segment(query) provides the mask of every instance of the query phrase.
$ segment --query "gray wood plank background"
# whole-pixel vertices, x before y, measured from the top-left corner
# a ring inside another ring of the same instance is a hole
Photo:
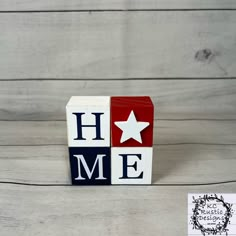
[[[37,80],[17,81],[0,81],[0,114],[1,120],[65,120],[65,106],[69,99],[73,95],[147,95],[151,96],[155,106],[155,119],[216,119],[220,120],[225,119],[235,119],[236,115],[236,111],[235,107],[236,101],[236,80],[227,80],[223,79],[215,80],[211,79],[199,80],[150,80],[146,79],[142,80],[107,80],[103,81],[91,80],[42,80]]]
[[[68,1],[62,0],[52,1],[42,0],[38,1],[30,0],[0,0],[0,7],[1,11],[65,11],[76,11],[102,10],[100,11],[109,10],[142,10],[146,9],[155,10],[165,10],[169,9],[172,10],[177,9],[181,10],[186,9],[192,10],[193,9],[198,9],[202,10],[207,9],[236,9],[236,4],[234,0],[206,0],[208,1],[200,0],[144,0],[99,0],[101,1],[93,0],[72,0]]]
[[[236,192],[236,117],[236,30],[236,2],[232,0],[144,0],[74,0],[40,1],[24,0],[1,0],[0,5],[0,192],[0,236],[22,235],[26,236],[95,235],[162,235],[171,236],[187,235],[187,192]],[[153,167],[153,186],[70,187],[70,178],[66,137],[65,106],[71,95],[151,95],[156,107],[155,114],[155,129]],[[172,222],[169,227],[165,222]]]
[[[169,144],[207,144],[211,145],[215,144],[232,145],[236,145],[236,124],[235,120],[155,120],[154,125],[154,144],[160,144],[164,145]],[[38,145],[67,145],[66,121],[0,121],[0,128],[1,132],[0,141],[1,145]]]
[[[155,186],[143,187],[131,186],[99,187],[79,187],[57,186],[51,187],[7,185],[0,185],[0,195],[1,203],[0,207],[1,221],[1,236],[16,235],[24,235],[28,236],[33,235],[63,236],[69,234],[73,236],[82,235],[89,235],[93,236],[102,235],[108,236],[129,235],[148,235],[152,236],[161,235],[187,235],[187,193],[211,192],[219,192],[219,186],[195,186],[159,187]],[[220,190],[224,192],[235,192],[235,183],[221,186]]]
[[[149,11],[115,12],[111,11],[101,12],[75,12],[5,13],[0,14],[0,26],[1,30],[0,43],[0,65],[0,79],[53,78],[64,79],[68,78],[81,79],[87,78],[91,79],[132,78],[154,78],[193,77],[197,78],[214,77],[234,77],[236,70],[235,63],[236,59],[235,34],[236,15],[233,10],[215,11]]]
[[[153,171],[152,180],[154,185],[177,184],[204,184],[220,182],[226,182],[235,179],[235,168],[236,162],[235,155],[236,149],[235,145],[183,144],[178,144],[174,145],[154,145]],[[1,162],[0,169],[0,180],[4,182],[13,182],[29,184],[49,184],[53,185],[62,184],[71,185],[68,158],[68,150],[66,145],[28,145],[24,145],[4,146],[0,147],[0,158]]]

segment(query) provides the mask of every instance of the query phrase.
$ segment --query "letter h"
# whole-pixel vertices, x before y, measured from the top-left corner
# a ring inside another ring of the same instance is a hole
[[[94,127],[96,130],[96,134],[95,138],[92,139],[94,140],[103,140],[105,139],[101,137],[101,115],[105,114],[103,113],[90,113],[95,116],[95,124],[93,125],[82,125],[82,115],[86,114],[84,113],[71,113],[74,114],[76,116],[77,122],[77,138],[74,138],[74,140],[86,140],[86,138],[83,138],[82,133],[82,127]]]

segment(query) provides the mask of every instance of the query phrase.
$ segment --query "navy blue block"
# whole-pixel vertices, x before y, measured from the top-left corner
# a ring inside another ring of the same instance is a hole
[[[72,183],[74,185],[111,185],[111,148],[109,147],[69,147],[70,162]]]

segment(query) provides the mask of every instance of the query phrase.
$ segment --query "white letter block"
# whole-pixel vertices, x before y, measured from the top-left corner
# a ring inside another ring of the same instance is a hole
[[[112,147],[111,150],[112,173],[112,184],[151,184],[152,170],[152,159],[153,147]]]
[[[110,96],[73,96],[69,101],[66,107],[67,120],[68,138],[68,145],[71,147],[110,147]]]

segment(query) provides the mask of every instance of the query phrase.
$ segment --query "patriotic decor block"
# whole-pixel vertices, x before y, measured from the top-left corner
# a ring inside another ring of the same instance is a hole
[[[153,147],[153,129],[154,107],[150,97],[120,97],[98,96],[72,96],[66,107],[67,115],[68,141],[70,161],[72,184],[77,185],[99,185],[122,184],[151,184]]]

